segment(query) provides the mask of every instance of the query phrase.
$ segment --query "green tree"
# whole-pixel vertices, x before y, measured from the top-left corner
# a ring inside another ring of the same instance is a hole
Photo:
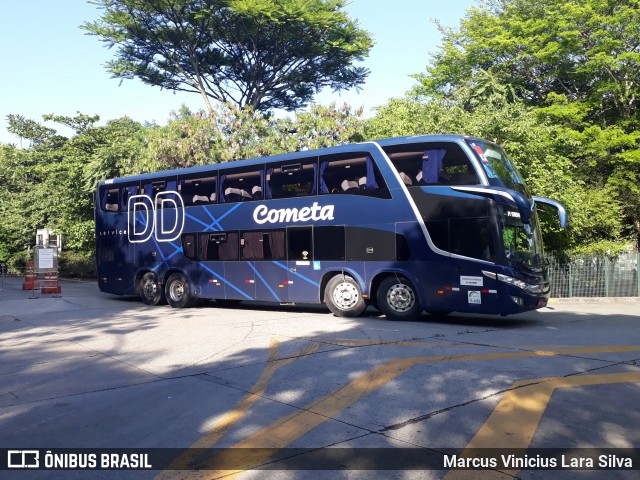
[[[29,143],[28,147],[20,148],[10,145],[0,145],[0,210],[2,217],[0,224],[0,260],[9,260],[20,257],[25,250],[25,246],[34,244],[36,228],[49,227],[64,235],[66,249],[87,252],[92,251],[94,242],[93,209],[93,192],[99,180],[125,174],[130,164],[135,162],[142,146],[142,125],[127,118],[112,121],[103,126],[96,125],[100,117],[78,114],[74,116],[45,115],[45,120],[53,124],[63,125],[72,129],[73,135],[69,138],[59,135],[55,129],[17,115],[9,115],[8,120],[10,130]]]
[[[482,96],[476,89],[462,87],[452,94],[448,100],[423,97],[408,97],[390,100],[386,105],[378,108],[376,115],[366,122],[364,136],[368,139],[422,134],[457,133],[485,138],[503,146],[535,194],[557,199],[566,205],[570,215],[570,224],[567,230],[560,229],[555,211],[545,212],[541,207],[545,245],[552,251],[578,250],[588,253],[599,253],[612,250],[612,244],[620,241],[623,228],[622,222],[621,205],[609,189],[592,187],[574,178],[574,166],[563,150],[565,128],[540,118],[538,114],[520,101],[510,101],[509,90],[487,89]]]
[[[413,94],[455,101],[462,88],[473,92],[471,104],[458,104],[469,111],[477,108],[485,98],[484,93],[504,88],[525,105],[534,109],[539,121],[557,127],[553,145],[554,154],[571,162],[570,174],[575,184],[585,191],[605,190],[619,208],[609,209],[609,215],[620,214],[623,218],[621,236],[633,234],[640,239],[640,210],[638,206],[640,173],[638,97],[640,93],[640,0],[489,0],[469,10],[457,28],[440,28],[444,39],[424,73],[416,75],[418,82]]]
[[[265,111],[276,108],[291,110],[300,108],[309,103],[315,94],[325,86],[338,90],[360,86],[369,71],[352,65],[366,56],[373,44],[371,36],[344,13],[345,0],[96,0],[103,11],[99,20],[84,23],[81,28],[99,37],[110,47],[116,46],[116,59],[108,63],[107,67],[114,77],[122,79],[137,78],[148,84],[176,91],[196,92],[201,94],[210,113],[215,113],[208,98],[222,102],[251,107],[254,111]]]
[[[599,124],[605,125],[635,116],[640,85],[640,53],[637,48],[640,43],[640,2],[636,0],[488,0],[479,7],[470,9],[458,28],[440,28],[443,38],[443,43],[424,74],[417,76],[421,83],[418,89],[427,94],[447,94],[471,80],[477,81],[488,71],[513,88],[528,105],[547,106],[553,98],[550,94],[563,95],[571,102],[580,102]]]
[[[129,173],[139,173],[217,163],[344,144],[362,140],[362,109],[355,110],[346,104],[339,108],[333,104],[328,107],[312,104],[309,111],[297,113],[294,117],[277,118],[246,108],[242,109],[234,105],[217,105],[212,114],[202,111],[194,113],[183,107],[166,126],[150,128],[145,135],[144,142],[146,146],[137,162],[130,167]]]

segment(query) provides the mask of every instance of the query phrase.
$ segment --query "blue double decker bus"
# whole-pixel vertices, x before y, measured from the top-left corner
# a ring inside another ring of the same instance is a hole
[[[389,139],[268,157],[106,180],[99,184],[96,205],[96,255],[100,291],[121,295],[137,295],[149,306],[167,302],[175,308],[190,307],[199,299],[214,299],[219,302],[260,301],[283,303],[324,303],[337,316],[358,316],[371,304],[393,320],[413,320],[424,311],[441,315],[452,311],[507,315],[546,306],[550,289],[535,204],[545,203],[557,208],[562,226],[566,223],[566,212],[560,203],[532,195],[512,163],[499,146],[485,140],[457,135],[429,135]]]

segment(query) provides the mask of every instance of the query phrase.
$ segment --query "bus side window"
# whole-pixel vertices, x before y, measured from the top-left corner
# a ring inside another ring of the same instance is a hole
[[[460,218],[460,219],[450,219],[450,234],[451,252],[459,255],[489,261],[495,261],[495,255],[491,232],[491,224],[489,218]]]
[[[388,189],[377,167],[370,156],[366,153],[351,153],[330,155],[320,158],[319,181],[320,194],[337,193],[355,194],[385,198],[391,198]]]
[[[437,220],[433,221],[427,221],[426,226],[429,234],[435,246],[440,249],[446,251],[450,251],[449,234],[449,220]]]
[[[248,231],[242,233],[240,243],[242,260],[286,260],[285,241],[285,230],[272,230],[270,231]]]
[[[272,230],[267,232],[263,232],[263,256],[264,260],[286,260],[285,237],[285,230]]]
[[[138,185],[130,185],[122,188],[121,203],[121,211],[127,211],[129,207],[129,199],[134,196],[138,193]]]
[[[405,144],[389,146],[384,149],[404,182],[407,186],[426,185],[474,185],[480,182],[469,158],[458,144],[450,142],[430,142],[428,143]]]
[[[174,208],[177,203],[176,194],[171,192],[177,192],[177,182],[173,176],[166,180],[156,180],[142,185],[142,190],[143,194],[151,198],[155,204],[155,208]],[[157,196],[158,194],[168,192],[164,195]],[[167,200],[174,200],[172,201],[165,201]]]
[[[242,233],[240,242],[241,250],[241,260],[264,260],[263,237],[262,231],[249,231]]]
[[[180,179],[179,184],[179,191],[183,199],[185,206],[199,205],[203,205],[212,203],[216,203],[217,197],[217,177],[210,175],[206,177]]]
[[[299,161],[290,161],[267,168],[265,187],[265,198],[270,199],[297,197],[315,195],[317,190],[316,185],[316,170],[317,166],[316,159],[312,158]]]
[[[187,233],[182,235],[182,243],[184,255],[188,258],[194,260],[196,259],[196,233]]]
[[[119,188],[111,188],[103,187],[101,194],[101,199],[100,203],[103,211],[116,212],[120,211],[120,192]]]
[[[222,171],[220,175],[220,201],[224,203],[244,201],[261,200],[264,198],[263,193],[263,184],[264,170],[261,165],[259,168],[254,166],[241,169],[231,169]]]
[[[201,233],[199,236],[199,250],[198,259],[209,261],[227,261],[238,260],[239,246],[239,237],[238,232],[216,232],[214,233]]]

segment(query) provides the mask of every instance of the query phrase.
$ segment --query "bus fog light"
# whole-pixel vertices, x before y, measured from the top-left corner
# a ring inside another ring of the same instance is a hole
[[[511,296],[512,301],[520,306],[524,306],[524,301],[522,297],[515,296]]]

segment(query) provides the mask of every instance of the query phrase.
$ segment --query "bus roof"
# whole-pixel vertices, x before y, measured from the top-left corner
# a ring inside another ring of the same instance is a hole
[[[292,152],[284,154],[246,159],[175,169],[103,180],[98,185],[136,182],[161,178],[169,176],[188,175],[208,172],[214,169],[233,167],[246,167],[254,165],[259,165],[266,162],[293,160],[308,156],[318,156],[339,153],[350,150],[356,145],[377,144],[382,147],[400,144],[430,142],[453,142],[472,137],[456,134],[445,134],[433,135],[423,135],[396,137],[363,142],[358,144],[348,144],[313,150]]]

